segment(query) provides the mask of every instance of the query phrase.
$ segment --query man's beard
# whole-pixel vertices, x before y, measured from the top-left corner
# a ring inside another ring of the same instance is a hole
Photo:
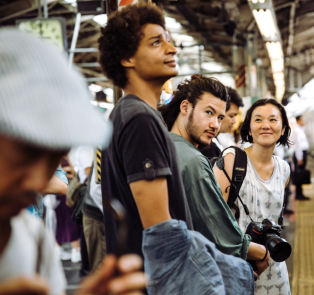
[[[197,127],[194,123],[194,110],[193,108],[188,118],[188,121],[186,126],[186,130],[190,137],[193,141],[194,143],[198,144],[200,149],[206,148],[210,146],[211,140],[207,141],[203,141],[201,138],[201,137],[203,134],[203,132],[201,133],[198,132],[198,128]]]

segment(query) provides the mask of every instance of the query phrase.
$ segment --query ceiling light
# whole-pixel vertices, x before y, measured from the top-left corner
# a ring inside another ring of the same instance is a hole
[[[276,36],[277,32],[276,26],[274,21],[273,16],[270,9],[262,10],[261,8],[259,11],[255,9],[253,10],[253,14],[255,18],[259,28],[262,35],[267,38],[271,38]]]
[[[105,14],[101,14],[96,16],[95,17],[94,15],[93,20],[102,26],[106,26],[107,22],[107,15]]]
[[[182,28],[181,24],[176,21],[176,19],[168,17],[165,17],[166,24],[166,28],[169,29],[180,29]]]
[[[275,85],[276,87],[285,86],[285,81],[283,80],[275,80],[274,83],[275,81]]]
[[[279,71],[278,73],[274,73],[273,76],[274,80],[284,80],[284,73],[282,72],[280,73]]]
[[[279,59],[283,58],[283,54],[282,47],[280,42],[266,42],[266,46],[270,59]]]
[[[275,60],[271,60],[271,65],[273,74],[274,73],[279,72],[283,72],[284,68],[284,64],[283,59],[279,59]]]

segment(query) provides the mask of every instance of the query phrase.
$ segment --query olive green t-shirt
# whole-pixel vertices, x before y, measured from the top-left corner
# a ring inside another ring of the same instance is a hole
[[[206,157],[198,150],[191,143],[181,136],[170,132],[170,136],[174,142],[179,161],[179,166],[186,194],[192,217],[194,229],[199,232],[216,245],[221,252],[246,259],[248,249],[251,238],[249,235],[244,235],[239,226],[231,210],[223,198],[221,190],[214,175],[211,165]]]

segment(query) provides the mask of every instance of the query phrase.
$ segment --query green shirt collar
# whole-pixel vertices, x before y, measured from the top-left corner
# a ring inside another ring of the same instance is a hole
[[[190,147],[195,149],[198,150],[194,145],[183,137],[179,135],[172,132],[169,132],[170,136],[174,142],[182,142],[190,146]]]

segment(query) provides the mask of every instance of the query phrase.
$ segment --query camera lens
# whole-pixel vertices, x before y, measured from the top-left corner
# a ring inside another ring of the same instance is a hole
[[[291,245],[285,240],[281,238],[275,234],[267,234],[266,237],[264,245],[268,248],[271,257],[274,261],[279,262],[286,261],[284,260],[288,259],[291,253],[292,249]]]

